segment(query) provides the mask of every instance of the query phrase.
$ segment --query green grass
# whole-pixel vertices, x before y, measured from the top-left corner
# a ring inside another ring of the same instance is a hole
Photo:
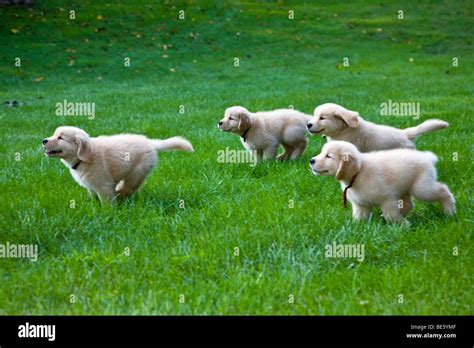
[[[473,121],[473,6],[468,2],[428,1],[370,5],[364,1],[321,3],[237,1],[227,5],[193,1],[149,6],[146,2],[56,1],[38,1],[34,10],[0,7],[0,101],[16,99],[26,104],[17,108],[1,107],[0,243],[38,243],[39,261],[0,259],[0,314],[272,314],[355,315],[378,314],[426,315],[473,314]],[[365,119],[398,127],[414,126],[426,118],[440,118],[450,122],[450,128],[418,139],[417,148],[437,153],[440,180],[448,184],[457,200],[458,215],[447,219],[438,205],[420,202],[409,216],[410,228],[385,223],[377,209],[368,223],[352,223],[350,209],[343,209],[340,185],[332,178],[313,177],[307,163],[319,151],[325,140],[313,136],[304,157],[290,163],[264,162],[253,168],[246,164],[217,164],[217,151],[227,148],[242,149],[238,136],[217,132],[216,123],[229,105],[243,105],[254,111],[292,106],[307,113],[323,102],[335,102],[360,112]],[[67,169],[57,160],[44,158],[40,140],[62,125],[75,125],[94,135],[134,132],[158,139],[181,134],[194,144],[195,153],[161,153],[159,165],[136,196],[121,205],[103,207],[74,182]],[[379,105],[388,100],[421,103],[422,119],[380,116]],[[365,244],[365,261],[325,258],[325,245],[335,242]],[[55,103],[65,100],[96,102],[96,118],[55,116]],[[186,10],[186,20],[177,20],[179,9]],[[123,67],[124,57],[131,57],[131,68]],[[21,68],[13,66],[15,57],[22,58]],[[76,10],[76,20],[69,20],[68,11]],[[342,67],[343,57],[350,58],[350,67]],[[288,10],[295,10],[295,20],[288,20]],[[452,57],[459,57],[459,67],[452,67]],[[402,9],[406,18],[397,20],[397,10]],[[234,56],[240,58],[240,68],[233,67]],[[459,153],[459,162],[452,161],[453,152]],[[186,113],[179,114],[179,105],[185,105]],[[453,256],[453,247],[459,247],[459,256]],[[179,295],[185,294],[185,304],[179,303]],[[77,297],[73,305],[69,301],[71,293]],[[289,294],[296,296],[293,305],[288,300]],[[21,161],[15,161],[16,152],[21,153]],[[128,246],[131,256],[123,255]],[[405,302],[398,303],[400,293]]]

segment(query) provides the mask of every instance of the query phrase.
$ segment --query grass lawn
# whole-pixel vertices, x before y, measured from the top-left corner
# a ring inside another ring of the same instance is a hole
[[[0,101],[19,100],[25,105],[10,108],[1,106],[0,243],[39,244],[38,262],[22,259],[0,259],[0,314],[253,314],[367,315],[372,314],[433,315],[473,314],[473,131],[473,5],[468,2],[412,1],[384,4],[360,1],[325,3],[235,1],[229,4],[191,1],[150,5],[145,1],[37,1],[33,10],[16,7],[0,8]],[[343,209],[341,186],[332,178],[311,176],[308,163],[326,141],[312,136],[306,154],[292,163],[263,162],[254,167],[244,164],[222,164],[217,161],[219,149],[242,149],[238,135],[219,132],[216,126],[226,107],[240,104],[253,111],[292,106],[311,115],[316,105],[332,101],[357,111],[368,120],[402,128],[412,126],[428,118],[440,118],[451,123],[447,129],[419,138],[417,148],[437,153],[439,178],[449,186],[457,201],[458,214],[453,218],[444,217],[440,205],[419,202],[409,216],[410,228],[386,224],[377,209],[368,223],[351,222],[351,208]],[[195,153],[173,152],[160,154],[160,163],[137,195],[122,204],[103,206],[74,182],[67,169],[56,159],[45,158],[40,141],[62,124],[84,128],[91,136],[129,132],[160,138],[181,135],[193,142]],[[64,100],[96,103],[96,118],[55,116],[55,104]],[[380,104],[388,101],[421,103],[421,118],[380,116]],[[365,260],[325,258],[325,245],[335,243],[365,245]],[[184,20],[178,18],[180,9],[186,11]],[[21,67],[14,66],[16,57],[21,58]],[[75,19],[71,21],[69,10],[75,10]],[[403,10],[404,18],[398,20],[398,10]],[[290,10],[294,10],[294,19],[287,18]],[[127,56],[132,64],[123,66]]]

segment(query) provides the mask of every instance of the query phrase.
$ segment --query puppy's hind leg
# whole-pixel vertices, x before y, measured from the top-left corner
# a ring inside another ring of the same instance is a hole
[[[298,143],[293,151],[290,156],[291,161],[292,160],[296,159],[303,154],[307,146],[308,141],[305,137],[304,140],[302,140]]]
[[[154,166],[155,162],[154,160],[151,164],[150,162],[143,164],[141,164],[135,167],[123,181],[118,185],[117,190],[118,197],[122,199],[128,197],[138,190],[147,176],[149,175]]]
[[[277,159],[283,161],[287,159],[289,155],[293,152],[294,148],[286,144],[284,144],[282,145],[284,149],[283,153],[278,156]]]
[[[118,198],[123,199],[128,197],[132,195],[142,184],[145,178],[146,177],[142,175],[140,177],[136,175],[132,177],[127,177],[124,181],[124,183],[119,189],[117,192]]]
[[[439,183],[440,187],[440,201],[446,214],[450,215],[454,215],[456,211],[455,206],[455,199],[446,184]]]
[[[446,214],[451,215],[455,214],[455,201],[454,197],[446,185],[438,182],[431,176],[426,176],[419,179],[412,188],[412,192],[415,197],[421,200],[428,201],[438,201],[441,203]]]

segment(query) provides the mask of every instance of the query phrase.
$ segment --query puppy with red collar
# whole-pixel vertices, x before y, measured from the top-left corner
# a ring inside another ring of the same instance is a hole
[[[445,212],[449,215],[455,214],[455,199],[446,185],[437,181],[437,175],[435,167],[438,158],[431,152],[423,152],[410,149],[399,149],[362,153],[352,144],[344,141],[330,141],[323,146],[321,153],[310,160],[310,166],[314,175],[334,176],[341,184],[344,194],[344,203],[347,198],[351,202],[353,219],[368,219],[373,206],[380,206],[386,221],[402,222],[404,218],[413,207],[412,196],[425,201],[437,201],[441,203]]]

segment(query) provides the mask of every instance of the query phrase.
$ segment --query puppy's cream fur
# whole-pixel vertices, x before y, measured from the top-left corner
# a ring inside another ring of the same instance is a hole
[[[424,122],[417,126],[404,129],[399,129],[383,125],[378,125],[362,119],[357,112],[349,110],[339,105],[330,103],[319,105],[314,111],[314,117],[308,122],[308,129],[311,134],[324,134],[331,140],[341,140],[349,142],[355,145],[362,152],[366,152],[398,148],[415,148],[414,140],[417,136],[448,127],[449,123],[439,120],[432,119]]]
[[[324,145],[320,154],[312,159],[310,163],[312,171],[316,175],[334,176],[340,181],[343,191],[355,176],[352,187],[347,190],[347,198],[351,202],[353,215],[355,219],[369,218],[371,207],[377,205],[381,206],[385,218],[390,221],[400,221],[413,208],[412,196],[425,201],[437,201],[441,203],[446,213],[450,215],[455,214],[455,201],[453,196],[446,185],[438,182],[435,166],[437,158],[432,152],[422,152],[410,149],[397,149],[364,153],[359,152],[353,144],[342,141],[330,141]]]
[[[240,106],[234,106],[225,110],[224,118],[219,122],[218,127],[221,131],[234,133],[240,135],[243,146],[250,151],[256,151],[257,160],[276,158],[280,144],[284,147],[284,152],[278,156],[278,160],[292,159],[296,159],[305,151],[307,144],[307,140],[306,136],[307,132],[306,124],[310,120],[311,116],[292,109],[282,109],[266,112],[260,112],[252,113],[245,108]]]
[[[46,151],[46,157],[59,157],[64,164],[69,168],[72,176],[81,186],[87,188],[90,194],[97,194],[101,201],[112,200],[116,197],[123,198],[129,196],[137,190],[157,163],[157,151],[176,150],[193,151],[191,143],[180,137],[174,137],[164,140],[157,140],[149,139],[142,135],[124,134],[108,136],[90,137],[84,130],[74,127],[65,126],[57,128],[52,136],[43,140],[43,145]]]

